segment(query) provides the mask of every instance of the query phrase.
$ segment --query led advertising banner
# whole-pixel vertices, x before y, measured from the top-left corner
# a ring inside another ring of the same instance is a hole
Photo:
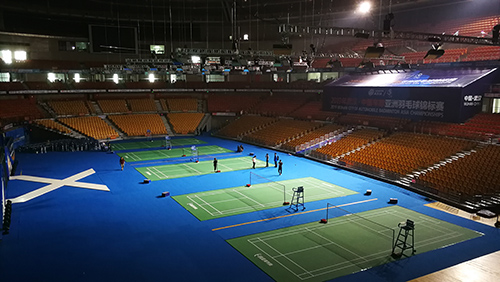
[[[347,113],[378,115],[405,118],[415,120],[431,120],[449,122],[463,122],[481,110],[482,96],[491,80],[494,69],[474,71],[466,70],[430,70],[426,72],[416,71],[404,74],[359,74],[345,76],[325,87],[323,97],[323,110]]]
[[[426,69],[424,70],[409,70],[405,71],[399,70],[388,70],[378,73],[369,73],[346,75],[329,85],[342,86],[369,87],[451,87],[464,87],[494,72],[497,69],[485,69],[481,70],[475,69]]]

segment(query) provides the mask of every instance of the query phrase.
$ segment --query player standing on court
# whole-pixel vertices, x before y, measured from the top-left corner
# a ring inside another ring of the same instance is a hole
[[[217,171],[218,160],[215,158],[214,157],[213,164],[214,168],[214,172],[218,172]]]
[[[119,162],[120,162],[121,169],[123,172],[125,161],[123,157],[121,157]]]

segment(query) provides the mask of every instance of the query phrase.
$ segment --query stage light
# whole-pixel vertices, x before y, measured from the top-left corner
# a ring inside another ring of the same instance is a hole
[[[249,39],[249,35],[248,34],[244,34],[243,36],[243,40],[246,41],[250,40]]]
[[[358,11],[363,14],[364,14],[368,13],[371,9],[371,3],[367,1],[363,1],[365,2],[361,2],[358,7]]]
[[[118,84],[119,83],[119,79],[118,74],[113,74],[113,78],[112,79],[115,84]]]
[[[75,83],[79,83],[81,80],[80,74],[79,73],[75,73],[74,76],[74,78],[73,78],[75,82]]]
[[[442,56],[444,55],[445,51],[444,49],[438,49],[442,46],[439,42],[438,44],[433,44],[432,47],[427,53],[424,58],[425,59],[437,59]]]

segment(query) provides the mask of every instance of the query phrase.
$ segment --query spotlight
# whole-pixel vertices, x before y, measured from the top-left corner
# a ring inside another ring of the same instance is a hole
[[[368,13],[371,9],[371,3],[367,1],[363,1],[365,2],[360,3],[358,7],[358,11],[362,13],[363,14],[364,14]]]
[[[432,45],[432,47],[427,53],[424,58],[425,59],[436,59],[444,55],[445,51],[444,49],[439,49],[442,45],[438,43],[439,44],[436,44]]]

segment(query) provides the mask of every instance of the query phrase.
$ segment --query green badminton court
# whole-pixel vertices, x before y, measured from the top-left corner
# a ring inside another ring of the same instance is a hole
[[[317,222],[226,240],[230,244],[276,281],[324,281],[357,272],[393,261],[392,254],[393,229],[397,237],[399,231],[398,223],[411,219],[415,222],[415,249],[418,254],[441,248],[464,241],[481,236],[483,234],[397,206],[384,208],[329,219],[328,223],[324,224]],[[411,250],[406,250],[406,255],[411,255]]]
[[[190,161],[176,164],[152,166],[136,168],[141,174],[152,181],[169,179],[209,174],[214,173],[213,160],[201,161],[197,163]],[[218,159],[218,168],[221,172],[225,172],[248,169],[252,169],[252,157],[242,157],[222,159]],[[256,164],[256,168],[265,167],[265,162],[257,159]]]
[[[192,157],[192,151],[190,147],[185,148],[177,148],[169,150],[165,149],[144,151],[134,152],[118,153],[119,156],[124,158],[127,162],[135,162],[142,161],[163,159],[183,157],[183,156]],[[211,145],[209,146],[201,146],[197,147],[197,155],[212,155],[217,154],[235,152],[215,145]]]
[[[304,186],[304,201],[307,202],[339,197],[358,193],[357,192],[311,177],[302,178],[275,182],[262,180],[252,172],[251,176],[255,179],[250,187],[246,187],[244,183],[239,187],[230,188],[175,196],[173,198],[187,210],[200,220],[206,220],[267,209],[283,206],[283,203],[291,201],[293,193],[292,189],[300,186]]]
[[[129,142],[113,142],[111,143],[113,150],[117,151],[122,150],[144,149],[151,148],[155,148],[164,147],[166,143],[166,140],[154,140],[150,141],[144,140],[145,141]],[[195,138],[181,138],[177,139],[171,139],[170,142],[172,146],[184,146],[193,145],[206,144],[206,142],[199,140]]]

